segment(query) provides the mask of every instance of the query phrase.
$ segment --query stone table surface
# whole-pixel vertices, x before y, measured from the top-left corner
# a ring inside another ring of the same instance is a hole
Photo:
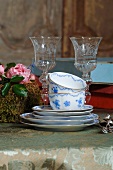
[[[22,124],[8,123],[1,123],[0,126],[0,170],[9,170],[13,169],[18,170],[18,169],[23,170],[32,169],[39,170],[43,169],[56,170],[76,170],[74,169],[81,170],[90,170],[88,169],[95,170],[109,170],[113,169],[113,134],[111,133],[103,134],[100,127],[96,125],[88,127],[81,131],[73,132],[63,132],[47,131]],[[95,113],[99,114],[100,120],[102,120],[104,116],[108,113],[110,113],[112,117],[113,110],[94,110],[94,114]]]

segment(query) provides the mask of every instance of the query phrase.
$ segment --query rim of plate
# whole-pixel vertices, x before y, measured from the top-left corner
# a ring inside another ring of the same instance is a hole
[[[58,110],[53,110],[50,105],[45,105],[47,106],[41,105],[39,106],[34,106],[33,105],[32,110],[36,111],[40,111],[40,112],[44,111],[49,112],[79,112],[91,110],[93,109],[93,106],[91,105],[83,105],[85,106],[80,109],[68,110],[60,110],[56,109]],[[45,109],[43,108],[46,107]]]
[[[47,122],[51,122],[51,120],[54,124],[54,122],[59,123],[57,122],[62,123],[64,122],[67,123],[71,122],[70,123],[72,122],[76,122],[80,121],[82,125],[82,123],[83,123],[87,124],[85,122],[89,121],[87,122],[92,121],[99,118],[97,117],[98,118],[93,118],[81,120],[55,120],[57,119],[52,120],[48,119],[50,120],[43,119],[39,119],[35,118],[36,117],[31,114],[33,113],[22,113],[24,114],[20,115],[21,118],[29,121],[36,121],[45,122],[46,123]],[[30,118],[30,116],[31,116],[31,117]],[[33,116],[33,117],[32,118],[32,116]],[[38,123],[39,122],[37,122],[37,123]]]

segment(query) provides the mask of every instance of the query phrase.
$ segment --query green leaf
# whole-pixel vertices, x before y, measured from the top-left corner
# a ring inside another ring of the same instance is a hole
[[[2,78],[2,79],[6,79],[7,78],[3,73]]]
[[[8,93],[11,86],[10,82],[7,83],[6,82],[2,88],[2,96],[6,96]]]
[[[8,78],[4,75],[1,76],[3,81],[7,81],[11,79],[9,78]]]
[[[14,63],[9,63],[6,65],[5,72],[11,68],[11,67],[15,67],[17,65]]]
[[[13,86],[13,91],[16,95],[24,97],[27,97],[27,91],[26,87],[22,84],[16,84],[14,85]]]
[[[10,82],[10,79],[5,76],[6,75],[2,75],[0,76],[1,78],[0,84],[4,84]]]
[[[23,76],[15,75],[17,76],[13,76],[10,80],[10,82],[16,83],[20,82],[25,78]]]

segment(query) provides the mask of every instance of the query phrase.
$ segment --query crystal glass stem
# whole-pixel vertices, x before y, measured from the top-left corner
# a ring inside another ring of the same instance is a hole
[[[46,76],[47,78],[47,72],[43,71],[42,75],[39,77],[39,81],[42,83],[42,87],[41,94],[44,105],[48,105],[49,102],[48,97],[48,86]]]
[[[90,78],[90,73],[84,73],[83,71],[82,79],[84,79],[85,80],[87,85],[85,91],[86,100],[85,98],[85,104],[88,104],[91,98],[91,94],[89,90],[89,86],[91,85],[92,81],[91,76]]]

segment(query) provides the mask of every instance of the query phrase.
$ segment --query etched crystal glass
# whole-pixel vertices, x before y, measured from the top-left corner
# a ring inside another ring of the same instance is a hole
[[[43,71],[42,74],[39,79],[42,84],[42,98],[45,104],[49,101],[47,101],[48,99],[48,89],[47,78],[46,80],[48,72],[48,71],[55,67],[56,63],[55,61],[56,59],[56,50],[59,42],[61,38],[62,37],[50,37],[40,36],[38,37],[29,37],[33,45],[34,49],[34,65],[39,69]]]
[[[86,103],[88,103],[91,97],[91,93],[89,91],[89,85],[91,84],[92,80],[90,76],[90,72],[96,68],[97,64],[97,54],[99,45],[102,39],[102,37],[77,37],[79,38],[75,37],[70,37],[70,39],[73,45],[75,54],[75,60],[74,64],[77,69],[82,72],[82,78],[86,81],[87,85],[86,92]]]

